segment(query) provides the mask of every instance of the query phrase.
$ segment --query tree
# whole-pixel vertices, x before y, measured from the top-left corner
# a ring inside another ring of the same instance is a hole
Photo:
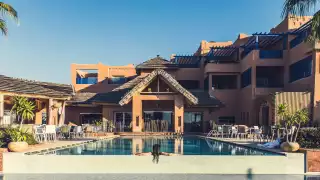
[[[13,106],[11,110],[11,112],[16,112],[14,113],[18,116],[18,120],[21,119],[20,126],[20,130],[22,129],[22,125],[24,120],[30,120],[34,118],[35,114],[34,115],[35,106],[33,102],[28,100],[26,97],[13,96]]]
[[[8,16],[12,18],[18,22],[18,14],[16,10],[11,6],[8,4],[6,4],[2,2],[0,2],[0,30],[2,33],[2,34],[6,36],[8,33],[8,31],[5,19],[3,18],[6,16]]]
[[[286,141],[289,142],[296,142],[296,141],[301,125],[307,123],[309,119],[309,113],[307,109],[305,109],[305,108],[292,113],[287,110],[288,106],[285,104],[279,104],[277,108],[277,115],[281,117],[281,121],[283,122],[285,126],[286,136]],[[292,127],[294,126],[298,126],[296,130]],[[289,137],[290,134],[290,139]]]
[[[319,4],[320,0],[285,0],[282,13],[282,18],[286,17],[291,14],[294,15],[300,16],[304,16],[311,12],[313,8],[315,10],[317,4],[318,2]],[[311,32],[307,39],[308,41],[313,43],[314,42],[319,40],[320,38],[320,11],[317,11],[313,16],[313,18],[311,20]]]

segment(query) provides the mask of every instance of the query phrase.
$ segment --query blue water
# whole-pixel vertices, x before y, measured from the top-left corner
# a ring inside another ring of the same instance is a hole
[[[99,141],[78,146],[70,148],[58,150],[54,152],[54,154],[61,155],[131,155],[136,152],[151,152],[153,144],[160,144],[162,152],[175,153],[186,155],[279,155],[279,154],[253,149],[213,140],[199,137],[185,137],[177,139],[172,138],[158,137],[121,137],[114,139]]]

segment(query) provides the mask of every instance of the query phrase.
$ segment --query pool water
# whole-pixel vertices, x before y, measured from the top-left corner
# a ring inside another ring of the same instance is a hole
[[[161,137],[121,137],[113,139],[98,141],[70,148],[57,150],[53,152],[49,152],[48,154],[65,155],[131,155],[138,152],[151,152],[153,144],[160,144],[161,148],[161,152],[175,153],[179,154],[188,155],[280,155],[275,153],[239,146],[232,144],[199,137],[192,137],[173,138]]]

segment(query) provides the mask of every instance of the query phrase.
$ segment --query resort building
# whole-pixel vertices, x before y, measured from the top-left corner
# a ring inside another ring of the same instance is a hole
[[[116,132],[207,132],[210,128],[211,121],[221,124],[272,125],[277,122],[276,109],[277,104],[285,102],[289,103],[291,112],[303,108],[308,108],[310,112],[310,125],[320,123],[320,112],[318,103],[320,99],[320,75],[318,45],[304,42],[311,28],[309,21],[312,17],[289,17],[266,33],[255,33],[251,35],[239,34],[234,42],[229,41],[225,42],[201,41],[198,49],[190,56],[172,55],[168,60],[158,55],[135,66],[131,64],[124,66],[108,66],[101,63],[95,64],[71,64],[71,85],[31,81],[4,76],[0,76],[0,124],[10,124],[12,120],[10,110],[12,106],[12,97],[17,95],[32,98],[37,104],[35,119],[25,123],[38,124],[62,124],[70,122],[80,125],[97,121],[114,122]]]
[[[149,131],[208,132],[210,120],[223,124],[272,125],[277,120],[275,106],[282,102],[289,102],[292,110],[308,108],[311,114],[312,124],[320,121],[320,112],[317,108],[317,103],[320,99],[319,83],[319,56],[316,50],[316,45],[304,42],[310,30],[310,17],[289,17],[266,33],[255,33],[251,35],[240,34],[234,42],[213,42],[201,41],[200,46],[193,55],[187,56],[172,55],[169,60],[158,56],[143,62],[135,67],[131,65],[123,66],[106,66],[100,63],[96,65],[71,64],[71,71],[72,83],[76,90],[76,94],[67,106],[67,119],[79,124],[91,122],[97,119],[109,120],[115,123],[117,131],[131,131],[136,132]],[[155,123],[159,123],[162,128],[153,129]]]

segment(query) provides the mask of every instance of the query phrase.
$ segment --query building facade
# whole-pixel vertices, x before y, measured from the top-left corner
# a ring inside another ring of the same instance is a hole
[[[187,56],[172,55],[169,60],[157,56],[138,65],[116,66],[106,66],[102,64],[71,64],[71,71],[72,83],[77,93],[67,105],[66,120],[79,124],[91,122],[97,119],[115,122],[117,131],[132,131],[136,132],[149,131],[201,132],[208,131],[210,120],[223,124],[270,125],[277,121],[275,109],[279,102],[290,102],[291,111],[303,108],[309,108],[311,116],[311,123],[320,123],[320,111],[317,106],[320,99],[319,68],[319,54],[317,50],[317,43],[304,42],[310,30],[310,17],[291,17],[285,19],[278,25],[266,33],[255,33],[251,35],[239,34],[235,42],[213,42],[201,41],[200,45],[193,55]]]

